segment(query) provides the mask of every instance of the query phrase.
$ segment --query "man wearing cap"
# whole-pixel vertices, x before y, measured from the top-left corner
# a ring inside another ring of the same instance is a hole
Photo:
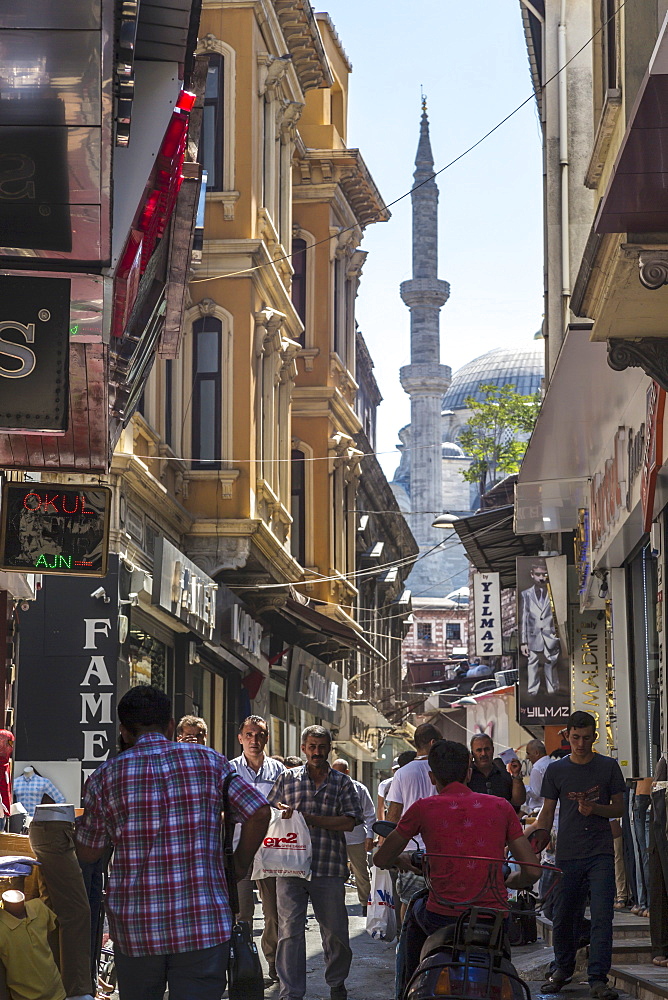
[[[14,736],[9,730],[3,729],[0,732],[0,802],[1,806],[0,817],[0,830],[4,830],[7,818],[11,810],[11,780],[10,776],[11,766],[11,757],[13,752],[14,742]]]

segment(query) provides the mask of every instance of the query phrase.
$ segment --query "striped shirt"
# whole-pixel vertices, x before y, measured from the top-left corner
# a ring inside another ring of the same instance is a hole
[[[278,778],[267,798],[272,805],[284,804],[301,813],[325,816],[351,816],[357,824],[363,823],[364,817],[357,792],[349,776],[330,767],[322,784],[317,788],[308,773],[307,766],[287,770]],[[348,877],[346,842],[344,832],[326,830],[319,827],[309,827],[312,844],[312,855],[311,874],[317,877]]]
[[[107,900],[111,935],[119,950],[130,957],[178,953],[214,947],[230,938],[232,918],[229,906],[221,846],[222,785],[231,769],[226,757],[209,748],[190,743],[173,743],[157,732],[142,735],[131,749],[101,765],[87,781],[84,792],[84,816],[77,820],[77,843],[90,849],[103,849],[110,840],[115,847]],[[234,820],[242,823],[267,803],[264,796],[234,773],[228,792]]]

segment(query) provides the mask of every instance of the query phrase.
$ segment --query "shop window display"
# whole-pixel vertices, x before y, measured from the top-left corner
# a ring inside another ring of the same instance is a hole
[[[156,687],[163,691],[167,691],[167,648],[165,644],[144,632],[137,630],[130,630],[130,653],[129,657],[130,671],[130,686],[145,684]]]

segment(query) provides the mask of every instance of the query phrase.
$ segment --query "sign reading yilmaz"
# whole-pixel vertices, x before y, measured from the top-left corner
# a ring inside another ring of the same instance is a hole
[[[473,576],[475,626],[475,651],[478,656],[502,655],[501,590],[499,572],[491,573],[475,572]]]
[[[109,524],[111,504],[111,491],[108,487],[41,483],[4,483],[0,508],[0,570],[97,577],[105,576],[107,569]]]
[[[0,432],[65,433],[68,425],[69,332],[70,320],[70,279],[61,278],[0,275]]]

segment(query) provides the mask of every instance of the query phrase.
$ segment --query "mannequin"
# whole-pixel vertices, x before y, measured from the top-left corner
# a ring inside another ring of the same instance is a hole
[[[33,818],[36,808],[44,802],[61,804],[65,802],[65,797],[55,785],[47,778],[39,774],[32,765],[24,767],[22,773],[14,779],[14,799],[22,804],[29,818]]]
[[[66,996],[61,977],[48,942],[48,934],[56,928],[56,917],[40,899],[26,900],[24,894],[17,890],[6,890],[2,895],[2,906],[0,910],[0,961],[5,970],[6,984],[12,997],[19,1000],[38,995],[46,1000],[65,1000]]]

